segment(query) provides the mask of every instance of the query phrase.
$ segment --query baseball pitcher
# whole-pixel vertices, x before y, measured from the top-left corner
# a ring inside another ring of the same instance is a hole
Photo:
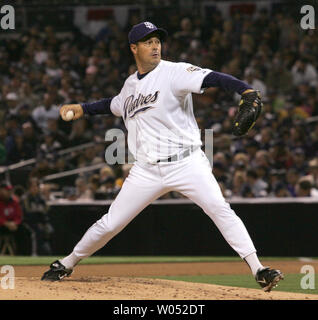
[[[255,247],[243,223],[225,200],[214,176],[208,159],[201,149],[202,143],[193,111],[192,93],[202,94],[206,88],[217,87],[236,92],[242,96],[233,124],[233,135],[240,136],[246,134],[253,126],[261,111],[262,104],[260,94],[244,82],[230,75],[191,65],[187,63],[175,63],[161,59],[161,43],[168,34],[165,30],[157,27],[150,22],[143,22],[132,27],[128,37],[130,48],[137,66],[137,71],[128,77],[118,95],[91,103],[65,105],[60,108],[60,115],[64,121],[76,120],[84,115],[95,115],[99,114],[112,115],[122,118],[128,131],[128,146],[135,159],[134,164],[119,193],[104,216],[90,227],[68,256],[52,263],[49,270],[43,274],[42,280],[55,281],[71,275],[73,269],[80,260],[90,256],[104,246],[147,206],[152,202],[166,193],[172,191],[179,192],[197,204],[212,220],[228,243],[249,266],[253,275],[264,291],[270,292],[284,276],[280,271],[263,266],[257,256]]]

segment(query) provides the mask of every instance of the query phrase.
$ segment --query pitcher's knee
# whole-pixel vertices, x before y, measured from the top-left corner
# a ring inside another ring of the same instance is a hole
[[[206,213],[210,216],[213,215],[220,215],[224,216],[229,215],[235,215],[235,213],[231,208],[229,204],[224,200],[221,200],[217,201],[210,201],[208,202],[202,207],[205,212]]]
[[[113,220],[109,218],[108,214],[107,214],[104,216],[98,221],[106,234],[110,234],[115,235],[121,231],[125,226],[125,224],[119,222],[113,221]]]

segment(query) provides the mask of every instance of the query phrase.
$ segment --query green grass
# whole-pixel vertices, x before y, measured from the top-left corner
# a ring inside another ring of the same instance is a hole
[[[123,263],[161,263],[196,262],[229,262],[242,261],[240,257],[224,257],[202,256],[195,257],[183,256],[178,257],[174,256],[132,256],[110,257],[95,256],[84,259],[79,264],[100,264]],[[53,261],[62,258],[64,258],[60,256],[52,256],[48,257],[44,256],[39,257],[19,256],[0,256],[0,265],[48,265]],[[264,257],[260,259],[263,261],[274,260],[294,260],[298,258],[284,257]]]
[[[197,276],[165,276],[155,277],[155,278],[171,280],[183,281],[200,283],[204,283],[220,285],[227,286],[239,287],[259,289],[259,286],[251,275],[201,275]],[[300,285],[301,279],[305,274],[286,274],[284,280],[280,281],[278,286],[275,290],[280,291],[300,293],[311,294],[318,294],[318,290],[317,281],[316,282],[316,289],[302,289]]]

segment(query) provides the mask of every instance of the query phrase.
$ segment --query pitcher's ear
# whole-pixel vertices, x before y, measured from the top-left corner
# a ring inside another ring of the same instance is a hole
[[[135,44],[130,44],[130,48],[132,52],[132,53],[136,54],[137,49],[137,45]]]

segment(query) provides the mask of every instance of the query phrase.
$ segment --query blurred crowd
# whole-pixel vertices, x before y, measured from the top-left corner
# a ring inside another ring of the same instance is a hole
[[[316,118],[318,114],[318,38],[310,31],[300,29],[298,21],[286,12],[273,13],[263,9],[250,16],[237,12],[229,19],[225,19],[217,9],[206,19],[177,11],[163,17],[163,21],[150,20],[168,30],[170,36],[162,45],[162,59],[187,62],[229,74],[245,81],[262,92],[264,106],[263,111],[253,130],[244,138],[234,139],[231,133],[231,125],[238,103],[238,95],[216,88],[210,88],[202,95],[193,95],[195,115],[203,136],[205,129],[213,129],[214,135],[213,171],[225,197],[229,199],[236,197],[318,197],[318,122]],[[138,14],[131,14],[125,27],[121,28],[115,20],[109,19],[107,24],[94,39],[82,34],[76,28],[62,37],[50,25],[43,29],[34,26],[17,39],[5,39],[0,46],[0,166],[7,166],[28,159],[35,159],[34,164],[13,171],[21,173],[22,180],[14,186],[14,193],[24,201],[35,189],[44,202],[58,198],[66,198],[70,200],[113,199],[119,191],[124,180],[131,168],[130,164],[110,166],[105,163],[105,132],[111,128],[118,128],[126,132],[122,120],[111,116],[85,117],[71,123],[64,123],[59,116],[59,105],[92,101],[118,94],[126,78],[137,70],[126,39],[132,25],[143,21]],[[61,179],[49,180],[48,176],[71,170],[99,164],[100,168]],[[91,142],[89,147],[65,153],[59,151]],[[180,198],[181,194],[169,193],[161,198]]]

